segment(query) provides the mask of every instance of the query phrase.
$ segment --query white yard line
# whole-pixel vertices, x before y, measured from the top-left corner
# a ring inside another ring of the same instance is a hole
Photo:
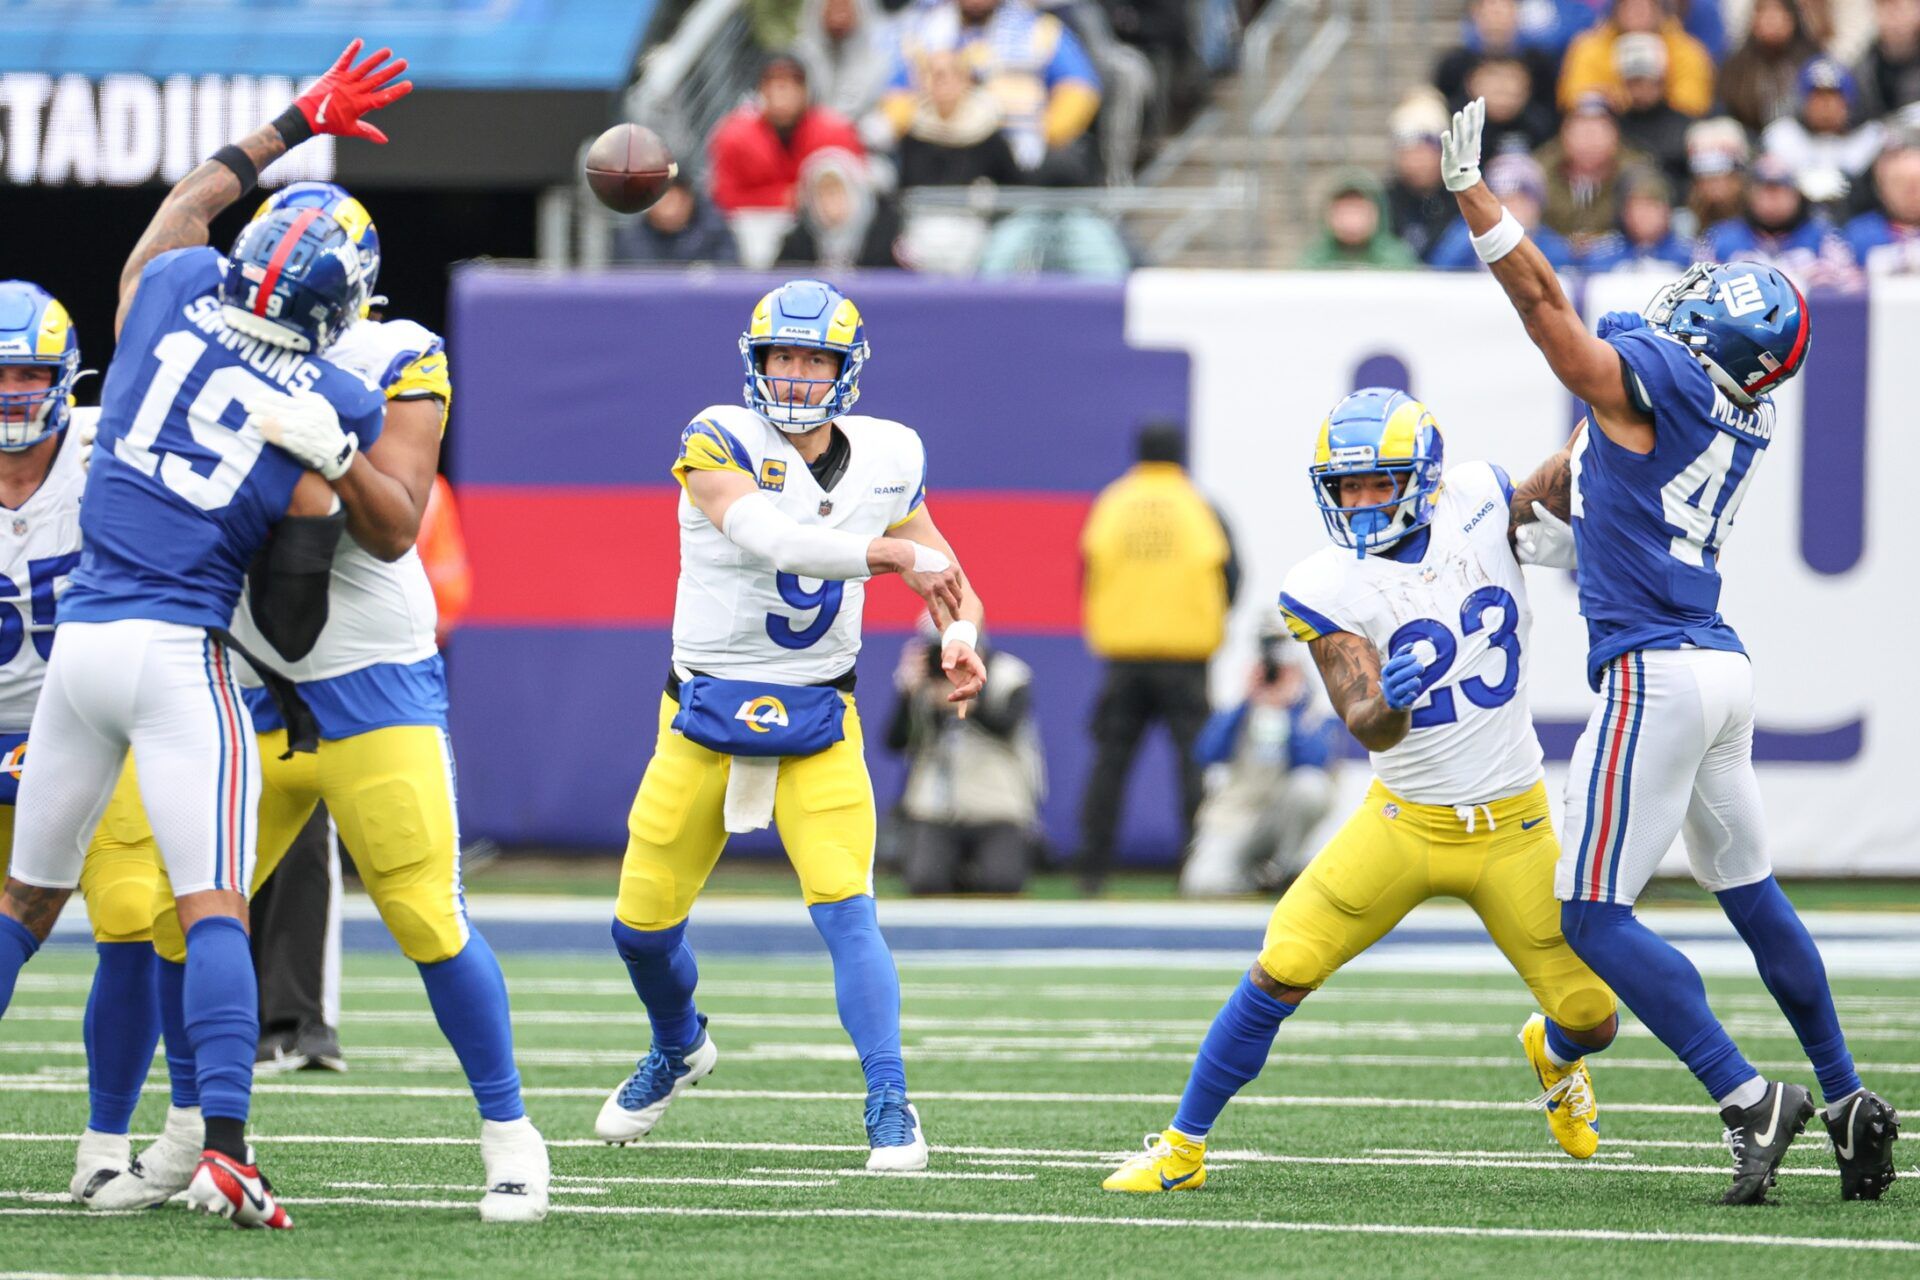
[[[835,1178],[850,1177],[863,1177],[893,1179],[926,1180],[1034,1181],[1036,1176],[1031,1174],[939,1171],[928,1170],[912,1171],[878,1171],[861,1168],[849,1169],[761,1168],[749,1168],[748,1173],[777,1175],[822,1174]]]

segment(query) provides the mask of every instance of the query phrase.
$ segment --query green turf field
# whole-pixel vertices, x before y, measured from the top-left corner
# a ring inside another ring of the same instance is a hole
[[[702,1001],[721,1052],[720,1068],[641,1145],[613,1150],[589,1140],[594,1111],[647,1041],[643,1021],[614,958],[507,955],[531,1114],[554,1143],[555,1213],[539,1227],[481,1227],[476,1117],[410,967],[396,958],[349,956],[344,1036],[353,1071],[263,1079],[254,1111],[261,1155],[298,1224],[291,1234],[246,1233],[172,1209],[115,1217],[83,1214],[63,1199],[85,1106],[79,1023],[92,956],[63,946],[34,962],[0,1031],[0,1082],[9,1085],[0,1149],[0,1273],[312,1277],[915,1276],[1393,1276],[1577,1274],[1612,1277],[1913,1276],[1920,1273],[1920,1136],[1901,1144],[1903,1180],[1880,1204],[1843,1204],[1822,1135],[1810,1132],[1794,1150],[1769,1208],[1725,1209],[1712,1203],[1726,1181],[1718,1126],[1690,1078],[1634,1024],[1595,1069],[1607,1138],[1600,1158],[1581,1165],[1558,1155],[1539,1116],[1513,1105],[1535,1091],[1512,1034],[1529,1009],[1516,979],[1344,974],[1283,1029],[1267,1072],[1224,1116],[1205,1189],[1139,1199],[1100,1192],[1099,1178],[1143,1133],[1166,1123],[1192,1049],[1235,973],[1067,968],[1028,970],[903,962],[908,1067],[935,1154],[929,1175],[864,1177],[858,1069],[837,1024],[824,960],[708,961]],[[1862,1071],[1898,1104],[1920,1109],[1920,982],[1848,980],[1836,985]],[[1785,1025],[1756,982],[1709,982],[1722,1013],[1757,1064],[1812,1082]],[[135,1132],[158,1129],[165,1091],[158,1073]]]

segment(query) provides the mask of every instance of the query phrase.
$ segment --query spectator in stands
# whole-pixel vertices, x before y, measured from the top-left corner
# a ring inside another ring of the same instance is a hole
[[[645,213],[620,227],[615,236],[615,257],[630,262],[682,264],[700,262],[732,265],[738,261],[738,256],[731,231],[717,209],[697,192],[691,179],[683,171]]]
[[[1873,178],[1883,211],[1863,213],[1849,222],[1844,233],[1857,260],[1869,275],[1898,274],[1920,274],[1920,132],[1898,131],[1874,165]]]
[[[1579,260],[1580,267],[1589,273],[1626,272],[1661,272],[1670,276],[1688,267],[1694,260],[1693,246],[1674,230],[1673,189],[1663,175],[1649,170],[1632,170],[1624,177],[1624,194],[1618,228],[1593,242]]]
[[[1446,100],[1449,110],[1457,110],[1477,95],[1469,91],[1467,80],[1476,67],[1492,57],[1520,61],[1529,74],[1530,96],[1534,102],[1551,114],[1558,63],[1557,53],[1525,42],[1520,25],[1522,5],[1515,0],[1469,0],[1463,43],[1444,54],[1434,68],[1433,83]]]
[[[974,81],[970,70],[956,53],[948,51],[929,54],[923,65],[922,85],[914,116],[897,150],[898,184],[904,189],[920,186],[964,186],[983,179],[1000,184],[1016,184],[1023,178],[1001,127],[1000,109],[994,97]]]
[[[831,273],[856,268],[892,268],[901,266],[895,247],[902,235],[898,210],[877,189],[862,157],[838,148],[826,148],[811,155],[803,165],[799,181],[799,220],[781,246],[777,261],[784,265],[815,266]]]
[[[1231,538],[1219,515],[1186,474],[1184,433],[1176,424],[1155,423],[1142,430],[1137,441],[1138,464],[1100,493],[1082,530],[1083,610],[1087,644],[1105,664],[1104,680],[1090,726],[1096,752],[1083,793],[1077,870],[1085,888],[1096,892],[1110,869],[1116,826],[1123,811],[1128,778],[1142,736],[1155,721],[1166,724],[1177,752],[1183,845],[1192,838],[1194,817],[1202,797],[1202,775],[1192,750],[1208,716],[1207,666],[1223,639],[1226,614],[1238,592],[1240,573]]]
[[[1615,44],[1616,61],[1623,87],[1618,120],[1622,144],[1650,157],[1675,187],[1684,187],[1688,177],[1687,132],[1693,120],[1673,108],[1665,99],[1666,47],[1659,37],[1638,33],[1622,36]]]
[[[1487,104],[1483,138],[1483,155],[1492,156],[1508,151],[1531,151],[1552,137],[1559,126],[1556,110],[1533,99],[1531,92],[1531,76],[1526,64],[1516,58],[1497,56],[1484,59],[1467,74],[1467,99],[1484,98]]]
[[[1331,805],[1334,767],[1345,727],[1314,698],[1293,641],[1277,615],[1271,612],[1262,622],[1259,657],[1249,675],[1246,697],[1235,707],[1214,712],[1195,745],[1195,758],[1206,770],[1206,794],[1196,817],[1194,840],[1181,870],[1180,891],[1185,896],[1218,896],[1284,889],[1301,872],[1313,851],[1305,842]]]
[[[1014,894],[1022,891],[1036,859],[1036,822],[1044,785],[1044,764],[1031,713],[1032,670],[1022,660],[984,641],[979,652],[987,668],[987,687],[962,720],[946,697],[950,686],[942,674],[939,636],[927,625],[904,645],[894,678],[898,697],[886,737],[887,747],[906,756],[908,772],[899,808],[900,871],[909,892],[917,895],[969,893]]]
[[[1793,172],[1803,192],[1814,190],[1839,194],[1846,186],[1831,179],[1836,172],[1851,182],[1865,175],[1885,138],[1885,127],[1876,119],[1855,125],[1858,90],[1854,76],[1839,61],[1823,56],[1810,60],[1799,74],[1796,115],[1777,118],[1761,135],[1762,150],[1784,162]]]
[[[1058,273],[1093,279],[1122,280],[1132,267],[1132,256],[1115,225],[1090,209],[1024,210],[1003,219],[991,230],[980,257],[977,274],[986,279],[1046,273]]]
[[[1567,241],[1540,220],[1546,195],[1546,176],[1533,158],[1521,153],[1511,153],[1494,158],[1485,168],[1485,180],[1491,191],[1526,229],[1529,237],[1557,271],[1574,267],[1576,256]],[[1428,258],[1429,266],[1449,270],[1485,269],[1473,248],[1466,223],[1462,220],[1447,229]]]
[[[804,0],[744,0],[751,36],[759,49],[771,52],[790,49],[799,31],[800,19]]]
[[[1755,0],[1748,35],[1721,70],[1720,87],[1726,111],[1755,135],[1777,118],[1792,113],[1796,98],[1796,86],[1801,67],[1822,51],[1808,32],[1804,16],[1795,0]]]
[[[1536,151],[1534,157],[1547,178],[1543,217],[1546,224],[1580,249],[1587,241],[1611,231],[1619,217],[1621,174],[1632,167],[1654,167],[1646,155],[1622,147],[1618,125],[1604,96],[1593,93],[1579,100],[1563,119],[1559,136]]]
[[[1597,91],[1614,99],[1622,90],[1613,45],[1623,35],[1647,32],[1663,40],[1667,49],[1667,102],[1682,114],[1701,116],[1712,106],[1714,95],[1714,68],[1711,56],[1700,42],[1687,33],[1666,0],[1613,0],[1608,20],[1579,35],[1569,46],[1561,73],[1558,96],[1563,109],[1570,109],[1586,95]]]
[[[1411,269],[1420,265],[1417,255],[1391,229],[1384,189],[1376,177],[1362,168],[1348,168],[1337,175],[1325,208],[1320,233],[1305,249],[1298,265],[1309,270],[1357,269]]]
[[[1098,165],[1088,132],[1100,104],[1100,79],[1082,44],[1057,17],[1039,12],[1025,0],[939,0],[902,16],[898,56],[882,104],[897,137],[904,135],[914,118],[925,58],[936,52],[956,51],[1001,105],[1004,129],[1017,162],[1038,181],[1074,184],[1095,180]]]
[[[1424,258],[1446,228],[1459,218],[1457,203],[1443,186],[1439,162],[1438,135],[1448,127],[1449,117],[1445,103],[1432,89],[1420,89],[1411,94],[1393,113],[1389,125],[1393,148],[1393,174],[1386,190],[1391,229],[1419,257]]]
[[[860,156],[864,151],[852,125],[840,115],[810,102],[805,66],[790,54],[777,54],[768,60],[760,74],[757,100],[734,110],[717,125],[708,146],[713,201],[730,217],[742,210],[792,210],[801,166],[814,152],[833,146]]]
[[[1684,30],[1702,44],[1716,64],[1724,60],[1729,50],[1729,38],[1721,8],[1721,0],[1676,0],[1675,11],[1682,23]]]
[[[1734,118],[1723,116],[1695,123],[1687,133],[1690,182],[1683,234],[1694,237],[1718,223],[1740,217],[1745,207],[1746,168],[1750,158],[1750,147],[1745,129]]]
[[[1874,119],[1920,100],[1920,0],[1875,0],[1876,37],[1855,68],[1860,90],[1859,108],[1862,118]]]
[[[1752,260],[1767,263],[1786,273],[1803,289],[1819,286],[1847,287],[1858,283],[1858,274],[1850,246],[1829,221],[1812,210],[1797,186],[1792,171],[1776,157],[1764,155],[1754,164],[1743,216],[1709,227],[1702,239],[1699,256],[1714,261]]]
[[[814,101],[858,125],[877,106],[891,70],[892,44],[884,17],[875,0],[806,0],[799,17],[799,31],[791,50],[807,67]]]

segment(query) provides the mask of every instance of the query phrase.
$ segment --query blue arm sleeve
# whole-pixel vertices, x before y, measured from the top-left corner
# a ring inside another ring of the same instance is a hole
[[[1250,705],[1243,702],[1234,708],[1217,711],[1212,714],[1195,740],[1192,754],[1196,763],[1205,766],[1222,763],[1231,758]]]

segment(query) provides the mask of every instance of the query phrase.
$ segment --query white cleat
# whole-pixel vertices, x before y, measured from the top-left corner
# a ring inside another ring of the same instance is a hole
[[[871,1150],[866,1166],[869,1171],[902,1173],[923,1171],[928,1166],[929,1152],[917,1110],[898,1089],[886,1088],[867,1097],[865,1120]]]
[[[199,1107],[184,1108],[170,1107],[162,1136],[131,1161],[125,1172],[98,1185],[84,1202],[90,1208],[100,1210],[126,1210],[158,1207],[186,1190],[200,1161],[204,1139],[204,1126]]]
[[[203,1153],[186,1191],[186,1203],[191,1210],[224,1218],[241,1228],[292,1229],[293,1221],[274,1197],[270,1184],[257,1166],[253,1152],[249,1147],[245,1164],[211,1148]]]
[[[717,1062],[717,1049],[706,1029],[706,1018],[701,1016],[699,1040],[683,1055],[670,1055],[654,1047],[624,1083],[611,1094],[601,1108],[594,1129],[599,1138],[608,1143],[623,1144],[646,1136],[657,1124],[674,1098],[712,1073]]]
[[[527,1117],[508,1122],[482,1121],[481,1150],[486,1171],[487,1189],[480,1206],[480,1218],[486,1223],[528,1223],[542,1221],[549,1209],[550,1160],[544,1140]]]
[[[132,1161],[129,1135],[103,1133],[88,1129],[82,1136],[77,1148],[75,1172],[69,1187],[70,1195],[77,1202],[85,1205],[102,1185],[126,1172]]]

